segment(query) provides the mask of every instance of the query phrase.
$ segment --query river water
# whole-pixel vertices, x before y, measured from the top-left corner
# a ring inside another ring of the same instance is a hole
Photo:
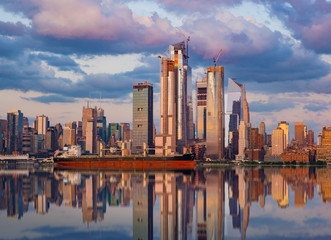
[[[190,171],[85,171],[59,170],[51,168],[37,169],[0,169],[0,239],[150,239],[331,239],[331,168],[324,167],[250,168],[236,167],[230,168],[197,169]]]

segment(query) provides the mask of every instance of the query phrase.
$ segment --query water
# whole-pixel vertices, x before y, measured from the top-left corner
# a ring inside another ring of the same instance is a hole
[[[331,239],[331,207],[328,203],[331,199],[331,168],[245,168],[237,167],[235,168],[203,169],[183,172],[179,171],[150,172],[136,171],[59,171],[55,169],[30,169],[0,170],[0,239],[7,239]]]

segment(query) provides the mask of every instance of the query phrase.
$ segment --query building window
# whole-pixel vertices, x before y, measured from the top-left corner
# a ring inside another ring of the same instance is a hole
[[[142,108],[137,108],[137,111],[142,111],[144,109]]]
[[[141,124],[138,124],[137,127],[140,128],[144,125]]]
[[[138,92],[142,92],[144,89],[142,88],[138,88]]]

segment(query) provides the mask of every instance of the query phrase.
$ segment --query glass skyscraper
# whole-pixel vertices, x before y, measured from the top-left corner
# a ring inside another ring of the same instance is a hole
[[[132,154],[142,154],[144,151],[143,146],[145,142],[147,148],[149,147],[153,147],[153,85],[145,81],[144,83],[134,83],[133,88],[133,121],[132,150]]]
[[[207,132],[206,136],[207,150],[207,157],[215,160],[224,158],[224,66],[216,66],[214,67],[208,67],[207,70]]]

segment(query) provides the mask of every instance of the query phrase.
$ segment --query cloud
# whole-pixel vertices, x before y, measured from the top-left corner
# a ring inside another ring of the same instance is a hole
[[[298,1],[294,0],[276,0],[269,1],[261,0],[258,2],[264,3],[270,9],[272,14],[280,19],[293,33],[293,35],[296,39],[301,40],[304,46],[313,50],[319,53],[331,53],[331,33],[329,30],[331,27],[331,2],[326,0],[313,1],[307,0]]]
[[[53,94],[51,95],[41,96],[35,97],[25,98],[27,97],[22,97],[22,99],[30,101],[34,101],[48,104],[51,103],[57,102],[58,103],[71,103],[78,102],[73,98],[67,97],[59,95]]]
[[[273,101],[269,99],[269,100],[270,101],[266,102],[257,101],[249,103],[249,107],[251,112],[266,112],[264,113],[271,112],[278,112],[282,110],[291,108],[295,108],[295,104],[292,102],[287,101],[289,100],[284,99],[280,101],[278,100]]]
[[[24,24],[20,23],[21,22],[16,23],[6,22],[0,21],[0,35],[15,36],[23,35],[25,31],[25,27]]]
[[[303,108],[309,111],[318,112],[325,111],[329,109],[325,106],[320,104],[307,104],[309,105],[305,105]]]

